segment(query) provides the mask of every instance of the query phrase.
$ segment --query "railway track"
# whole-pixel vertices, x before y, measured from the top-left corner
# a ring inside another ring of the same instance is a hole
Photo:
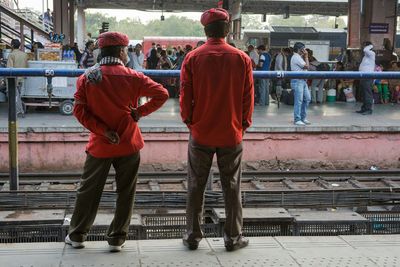
[[[259,207],[266,206],[270,207],[301,208],[353,207],[376,205],[390,205],[395,206],[400,204],[400,172],[396,170],[390,171],[302,171],[280,172],[244,172],[242,180],[242,198],[244,207]],[[0,178],[0,209],[65,208],[73,207],[76,194],[76,190],[79,185],[79,173],[34,174],[26,173],[20,175],[20,190],[16,192],[9,191],[8,174],[1,173]],[[163,172],[161,173],[139,173],[135,202],[135,206],[141,208],[184,208],[186,204],[186,172]],[[205,196],[205,207],[223,207],[224,202],[218,173],[211,173]],[[101,208],[113,208],[115,204],[115,190],[116,186],[112,173],[107,181],[100,205]]]
[[[366,189],[395,189],[400,188],[400,170],[365,171],[363,170],[350,170],[329,171],[313,170],[311,171],[293,171],[243,172],[242,177],[242,191],[269,191],[273,192],[286,191],[312,191]],[[20,191],[75,191],[79,183],[79,178],[82,173],[71,172],[69,173],[24,173],[20,174]],[[149,192],[155,192],[186,191],[186,172],[154,172],[150,173],[140,173],[138,181],[138,191]],[[221,191],[219,172],[210,173],[208,191]],[[9,177],[7,173],[0,173],[0,191],[9,191]],[[114,173],[110,173],[104,190],[112,192],[115,188]]]

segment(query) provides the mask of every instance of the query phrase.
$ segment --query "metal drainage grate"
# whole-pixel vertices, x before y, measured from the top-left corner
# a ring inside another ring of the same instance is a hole
[[[142,234],[141,239],[169,239],[182,238],[182,237],[186,230],[186,214],[142,214]],[[205,215],[203,218],[202,229],[205,237],[219,237],[219,226],[213,223],[209,216]]]
[[[363,223],[333,223],[329,224],[296,224],[295,229],[295,235],[306,236],[327,236],[348,235],[358,235],[367,234],[368,229],[367,224]]]
[[[264,222],[266,223],[259,222],[255,223],[250,223],[244,222],[243,228],[242,230],[244,235],[247,236],[252,237],[261,236],[259,237],[266,236],[285,236],[292,235],[293,233],[293,227],[291,224],[287,223],[277,223],[279,222],[273,223]]]
[[[59,242],[63,241],[62,237],[63,235],[63,231],[61,225],[37,225],[33,226],[31,225],[25,225],[23,226],[2,226],[0,233],[0,243],[19,243],[42,242]]]
[[[107,240],[107,237],[108,225],[93,225],[90,230],[87,236],[86,240],[89,241],[103,241]],[[127,237],[127,240],[136,240],[140,239],[140,228],[134,225],[130,225]],[[68,232],[68,227],[63,226],[63,230],[64,238],[61,240],[63,241]]]
[[[324,236],[347,235],[360,235],[368,233],[369,220],[354,212],[342,212],[320,211],[295,211],[291,213],[295,217],[294,226],[294,235],[309,236]]]
[[[359,214],[361,215],[369,220],[370,226],[370,234],[400,234],[400,213],[398,212],[375,211],[371,212],[367,212]]]

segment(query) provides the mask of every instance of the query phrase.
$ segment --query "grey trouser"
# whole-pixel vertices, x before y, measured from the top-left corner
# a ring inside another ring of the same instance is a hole
[[[200,226],[201,226],[204,204],[204,192],[215,152],[217,156],[217,162],[220,173],[220,179],[223,191],[225,203],[226,220],[224,228],[225,235],[228,237],[235,237],[241,234],[243,222],[242,215],[241,190],[240,191],[241,169],[242,145],[241,143],[233,147],[210,147],[199,145],[190,137],[188,148],[188,190],[186,215],[187,221],[187,232],[184,238],[188,240],[201,239],[203,236]]]
[[[372,110],[373,99],[373,95],[372,90],[373,80],[369,79],[362,79],[364,80],[360,80],[360,87],[363,94],[363,106],[362,104],[361,110],[366,111]]]
[[[323,79],[314,79],[312,80],[311,89],[311,98],[313,103],[320,102],[318,103],[323,103],[323,88],[325,80]],[[317,91],[318,88],[318,93]]]
[[[121,245],[125,240],[128,233],[133,207],[137,176],[140,160],[139,152],[132,155],[122,157],[110,158],[96,158],[87,153],[87,158],[85,162],[83,173],[79,187],[77,191],[77,197],[74,210],[69,229],[69,235],[71,240],[78,242],[84,241],[95,219],[101,196],[111,165],[114,166],[116,173],[115,177],[117,197],[114,217],[109,227],[107,234],[108,243],[111,245]]]

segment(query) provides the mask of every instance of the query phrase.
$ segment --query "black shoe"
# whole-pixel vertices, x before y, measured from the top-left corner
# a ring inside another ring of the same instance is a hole
[[[249,239],[241,235],[240,234],[236,240],[232,240],[231,238],[226,238],[225,241],[225,247],[227,251],[232,251],[246,247],[249,243]]]
[[[184,246],[188,247],[191,250],[196,250],[198,248],[199,244],[200,241],[196,240],[191,240],[183,239],[183,242]]]
[[[367,110],[361,113],[363,115],[371,115],[372,114],[372,110]]]
[[[355,112],[361,114],[365,112],[366,111],[362,109]]]

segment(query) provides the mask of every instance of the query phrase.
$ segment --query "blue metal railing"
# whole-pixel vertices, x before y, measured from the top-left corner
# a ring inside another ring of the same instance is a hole
[[[9,129],[9,147],[10,181],[10,190],[18,190],[19,184],[18,161],[18,148],[17,123],[16,104],[17,100],[16,91],[16,82],[15,77],[30,77],[39,76],[47,78],[47,89],[49,96],[49,102],[51,107],[52,83],[52,77],[76,77],[83,74],[85,70],[79,69],[74,70],[66,69],[43,69],[13,68],[0,68],[0,77],[7,77],[8,81],[9,115],[8,121]],[[400,72],[361,72],[343,71],[339,72],[329,71],[320,72],[304,71],[299,72],[271,71],[253,71],[254,78],[275,79],[340,79],[400,79]],[[151,77],[180,77],[180,70],[144,70],[144,74]],[[224,78],[222,70],[221,72],[221,78]]]
[[[336,79],[340,78],[347,79],[400,79],[400,72],[369,72],[347,71],[302,71],[298,72],[294,71],[254,71],[254,78],[280,79],[284,78],[289,79]],[[66,69],[27,69],[22,68],[18,69],[14,68],[4,68],[0,70],[0,77],[36,76],[55,77],[75,77],[84,73],[83,69],[70,70]],[[177,70],[144,70],[143,73],[148,76],[153,77],[179,77],[181,71]]]

